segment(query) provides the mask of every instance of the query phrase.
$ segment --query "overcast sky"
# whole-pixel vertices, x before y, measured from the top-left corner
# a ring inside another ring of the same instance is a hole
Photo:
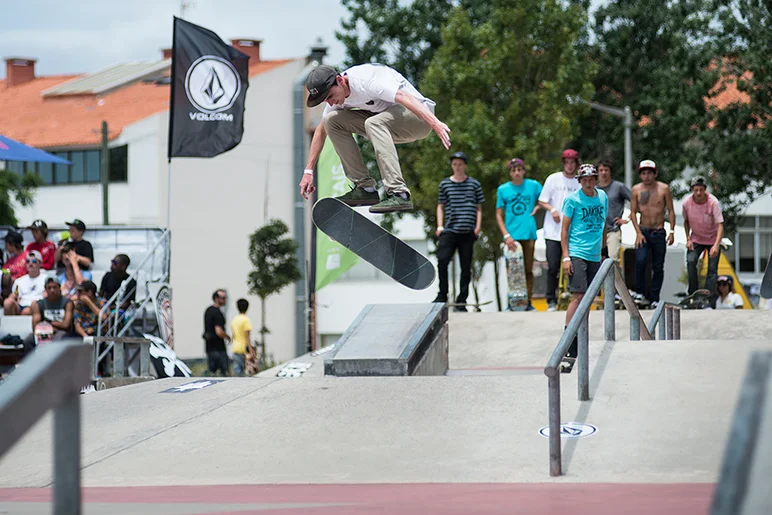
[[[37,58],[36,73],[40,75],[73,74],[93,71],[118,62],[160,59],[162,48],[171,46],[173,15],[180,16],[180,0],[3,0],[0,18],[0,57],[22,57]],[[225,41],[235,38],[262,39],[261,57],[268,59],[306,56],[318,36],[330,47],[327,61],[331,64],[339,64],[345,57],[343,46],[334,38],[334,34],[346,12],[338,0],[291,0],[287,1],[247,0],[193,0],[185,15],[185,19],[214,31]],[[5,66],[0,66],[0,76],[5,77]]]
[[[180,0],[0,0],[0,57],[25,57],[37,59],[36,70],[37,75],[72,74],[91,72],[116,63],[160,59],[162,48],[171,47],[173,16],[180,15]],[[347,12],[338,0],[187,0],[191,5],[186,12],[185,19],[214,31],[225,41],[235,38],[261,39],[261,57],[267,59],[299,57],[306,56],[318,37],[329,47],[328,64],[339,65],[345,58],[344,48],[333,36]],[[0,66],[0,78],[5,76],[5,66]],[[593,0],[594,7],[604,0]]]

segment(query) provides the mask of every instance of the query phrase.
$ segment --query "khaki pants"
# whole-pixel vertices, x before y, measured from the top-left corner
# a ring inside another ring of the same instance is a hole
[[[617,231],[607,232],[606,238],[606,242],[608,251],[608,256],[612,259],[619,263],[619,255],[621,247],[621,230]]]
[[[432,131],[429,125],[402,105],[395,105],[380,113],[373,113],[368,111],[343,109],[330,111],[323,119],[326,131],[340,159],[347,177],[358,187],[375,187],[376,183],[368,174],[359,149],[352,132],[370,140],[374,148],[377,162],[386,191],[390,193],[410,193],[403,179],[395,143],[408,143],[427,137]]]

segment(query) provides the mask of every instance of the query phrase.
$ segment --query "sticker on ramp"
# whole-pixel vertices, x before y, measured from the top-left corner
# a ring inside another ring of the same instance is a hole
[[[278,377],[299,377],[311,367],[313,363],[301,362],[291,362],[280,369],[276,375]]]
[[[225,380],[199,380],[189,383],[188,383],[167,389],[158,393],[185,393],[202,389],[223,381]]]
[[[575,422],[569,422],[561,425],[560,428],[561,438],[580,438],[592,435],[597,432],[597,428],[593,425]],[[539,430],[539,434],[545,437],[549,437],[549,426],[545,426]]]

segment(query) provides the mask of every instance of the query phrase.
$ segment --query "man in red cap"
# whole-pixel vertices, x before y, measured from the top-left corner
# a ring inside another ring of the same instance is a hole
[[[579,165],[579,157],[578,152],[572,149],[567,149],[562,154],[562,171],[554,173],[547,177],[538,200],[540,206],[548,212],[544,217],[543,232],[545,240],[548,265],[546,297],[548,304],[548,311],[555,311],[557,307],[556,294],[558,283],[558,278],[562,261],[563,249],[561,244],[562,210],[565,199],[572,193],[581,188],[581,184],[575,178],[575,173]]]
[[[635,289],[633,295],[640,301],[645,297],[656,307],[660,299],[660,293],[664,277],[664,264],[667,245],[673,245],[676,219],[671,191],[668,185],[657,180],[657,167],[653,160],[644,160],[639,163],[639,174],[641,182],[633,186],[631,198],[631,220],[637,233],[636,244]],[[649,259],[651,253],[651,267],[652,273],[650,291],[646,294],[647,277],[646,272]],[[666,237],[665,222],[665,212],[667,208],[670,230]],[[637,219],[640,212],[640,220]]]

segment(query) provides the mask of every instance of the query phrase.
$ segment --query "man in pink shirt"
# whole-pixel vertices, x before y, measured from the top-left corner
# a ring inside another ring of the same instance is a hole
[[[716,197],[706,191],[706,182],[703,177],[697,176],[691,180],[691,188],[692,194],[683,201],[682,212],[684,220],[684,227],[687,238],[687,255],[688,293],[692,295],[698,288],[698,267],[703,252],[709,251],[708,269],[705,286],[711,293],[711,303],[715,302],[715,286],[720,255],[720,243],[723,236],[723,217],[720,204]]]

